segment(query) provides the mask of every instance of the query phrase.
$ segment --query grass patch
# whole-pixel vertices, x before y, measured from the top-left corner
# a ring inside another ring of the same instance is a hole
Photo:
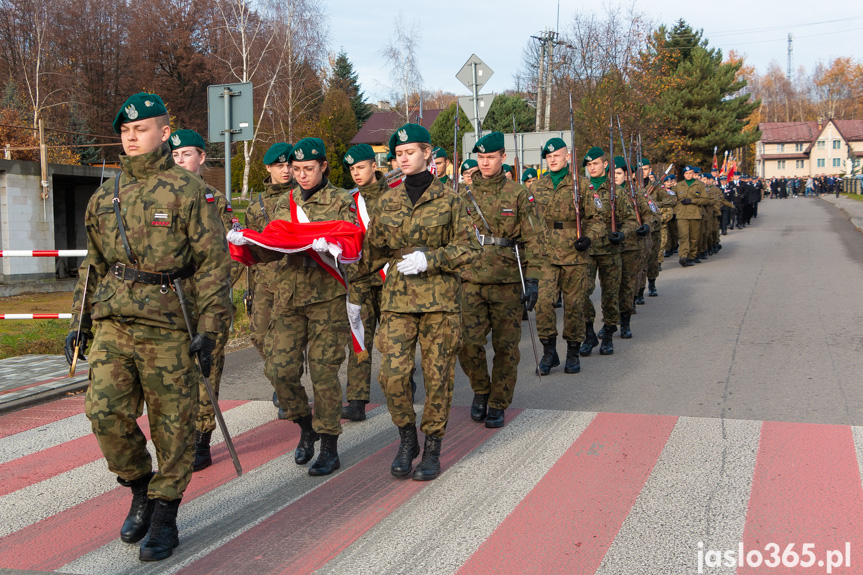
[[[863,201],[863,195],[858,194],[854,194],[842,193],[840,195],[844,197],[858,201]]]

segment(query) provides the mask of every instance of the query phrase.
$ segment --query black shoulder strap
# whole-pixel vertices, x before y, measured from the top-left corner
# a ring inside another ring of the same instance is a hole
[[[138,263],[130,247],[127,237],[120,209],[119,188],[119,184],[120,174],[115,179],[113,202],[113,207],[118,225],[119,234],[129,261],[134,265]]]
[[[493,233],[484,216],[478,204],[475,200],[473,195],[469,189],[466,189],[466,193],[469,198],[473,204],[483,223],[489,235],[493,237]]]
[[[270,218],[269,218],[264,205],[263,202],[263,192],[259,193],[259,200],[261,212],[265,220],[266,224],[270,223]]]

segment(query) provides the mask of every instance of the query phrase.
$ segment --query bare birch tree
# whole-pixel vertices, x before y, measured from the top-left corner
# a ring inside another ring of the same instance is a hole
[[[397,110],[401,118],[405,123],[410,121],[411,115],[411,97],[416,94],[422,94],[423,80],[418,66],[417,49],[421,39],[418,23],[414,22],[409,27],[405,25],[402,15],[400,14],[395,18],[394,25],[395,36],[380,54],[389,62],[394,103],[398,102]]]

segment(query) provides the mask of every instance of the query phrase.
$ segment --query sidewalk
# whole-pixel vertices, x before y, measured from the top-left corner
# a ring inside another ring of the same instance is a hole
[[[71,392],[85,390],[88,384],[88,364],[84,361],[79,361],[74,378],[69,376],[69,367],[63,355],[24,355],[16,357],[0,360],[0,414],[13,410],[59,397]]]
[[[837,198],[833,195],[825,195],[820,198],[834,205],[849,218],[858,231],[863,232],[863,201],[860,201],[841,196]]]

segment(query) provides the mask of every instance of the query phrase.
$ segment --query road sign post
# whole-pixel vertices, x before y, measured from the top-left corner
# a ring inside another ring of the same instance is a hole
[[[467,112],[470,119],[474,125],[474,132],[476,142],[481,136],[481,124],[487,112],[488,108],[486,108],[485,113],[481,113],[481,109],[482,105],[480,99],[479,91],[493,74],[493,71],[478,57],[473,53],[466,63],[455,76],[471,91],[472,95],[473,105],[468,107],[461,104],[462,98],[459,98],[461,107]],[[487,103],[490,105],[494,96],[490,95]]]
[[[229,204],[231,203],[231,141],[251,141],[254,135],[253,118],[253,89],[251,83],[234,83],[208,86],[208,139],[213,142],[223,139],[225,146],[225,195]]]

